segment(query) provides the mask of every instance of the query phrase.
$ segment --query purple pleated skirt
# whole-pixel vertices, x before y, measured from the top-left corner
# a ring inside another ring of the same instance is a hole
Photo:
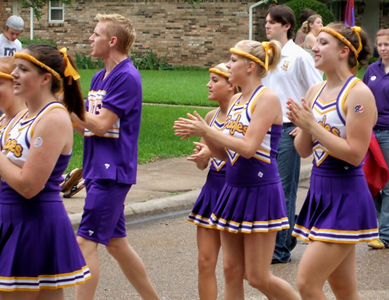
[[[195,203],[193,208],[187,219],[188,221],[192,222],[197,225],[206,228],[212,228],[209,223],[209,219],[212,213],[218,199],[221,191],[225,183],[225,172],[218,172],[212,169],[210,169],[208,173],[206,182],[201,191],[200,195]]]
[[[41,289],[56,289],[84,283],[91,275],[77,243],[74,232],[62,202],[30,202],[32,203],[9,204],[0,204],[0,291],[37,291]]]
[[[271,184],[248,187],[238,187],[225,184],[210,219],[210,224],[214,227],[222,231],[226,230],[233,233],[256,233],[274,231],[278,231],[289,228],[289,224],[287,216],[283,190],[280,182]]]
[[[311,240],[338,243],[348,243],[353,244],[372,241],[378,239],[377,219],[373,200],[368,188],[364,175],[346,176],[324,176],[312,173],[311,178],[310,187],[305,201],[297,219],[292,235],[308,242]]]

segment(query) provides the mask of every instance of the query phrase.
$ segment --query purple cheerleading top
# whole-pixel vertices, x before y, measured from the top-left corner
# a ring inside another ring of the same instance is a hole
[[[378,114],[377,122],[374,128],[376,130],[389,130],[389,74],[385,72],[385,67],[382,62],[382,58],[380,60],[370,65],[366,71],[363,79],[364,83],[368,85],[372,92],[375,98]]]
[[[278,146],[282,131],[282,125],[277,125],[273,124],[268,130],[259,148],[252,158],[246,159],[239,154],[229,149],[227,151],[229,162],[227,164],[226,179],[226,183],[231,186],[247,187],[264,185],[280,181],[276,159]],[[255,102],[258,98],[268,87],[260,86],[246,103],[240,104],[239,101],[241,97],[240,95],[230,109],[227,118],[224,123],[223,134],[230,135],[239,138],[244,138],[251,119]]]
[[[327,130],[337,136],[346,139],[346,116],[345,101],[350,90],[360,80],[354,76],[351,76],[347,81],[341,90],[337,98],[330,101],[323,101],[320,99],[320,95],[327,83],[325,81],[316,94],[312,103],[312,110],[317,122]],[[313,155],[314,159],[312,172],[318,174],[328,174],[328,170],[332,171],[333,176],[342,176],[347,173],[348,174],[363,175],[362,165],[356,166],[350,164],[342,160],[331,154],[327,148],[321,144],[318,140],[313,137]]]
[[[117,114],[118,118],[113,127],[102,136],[98,136],[86,129],[84,135],[83,177],[87,179],[106,179],[115,180],[119,183],[126,184],[135,184],[136,180],[138,151],[138,140],[140,128],[142,101],[142,94],[141,77],[138,71],[133,65],[130,59],[126,59],[118,64],[104,79],[105,69],[97,73],[92,79],[91,86],[86,104],[87,112],[98,115],[103,107]]]
[[[22,167],[28,156],[31,140],[35,126],[46,113],[52,109],[57,108],[66,109],[58,102],[52,102],[47,105],[37,114],[31,117],[27,117],[27,113],[22,116],[11,128],[6,128],[1,136],[2,146],[2,151],[9,160],[20,167]],[[72,155],[60,155],[60,156],[48,180],[39,193],[31,199],[27,199],[22,196],[11,187],[2,179],[0,190],[0,203],[5,204],[13,203],[36,202],[62,202],[60,195],[60,185],[63,180],[62,175],[66,169],[71,156]]]

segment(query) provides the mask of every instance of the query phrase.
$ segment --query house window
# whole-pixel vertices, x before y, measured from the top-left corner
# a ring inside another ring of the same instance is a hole
[[[63,23],[64,21],[64,4],[60,1],[49,1],[49,22],[52,23]]]

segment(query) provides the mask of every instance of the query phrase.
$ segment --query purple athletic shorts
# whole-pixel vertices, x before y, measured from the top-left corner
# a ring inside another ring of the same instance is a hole
[[[85,180],[85,183],[87,194],[85,201],[84,211],[77,235],[86,239],[94,241],[101,244],[108,245],[112,238],[126,237],[124,210],[125,198],[131,187],[131,184],[119,184],[114,180],[99,180]]]

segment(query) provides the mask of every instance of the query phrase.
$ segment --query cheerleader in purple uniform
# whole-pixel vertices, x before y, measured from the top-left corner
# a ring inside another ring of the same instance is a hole
[[[189,119],[181,118],[175,122],[176,135],[180,135],[184,139],[190,136],[201,136],[211,151],[218,159],[227,160],[226,183],[210,218],[210,224],[221,231],[220,235],[223,252],[223,263],[225,282],[224,300],[237,300],[244,299],[243,281],[245,277],[251,285],[261,291],[270,299],[301,299],[288,283],[272,275],[270,269],[277,231],[289,228],[283,192],[276,164],[276,154],[282,128],[282,111],[279,99],[275,93],[261,84],[261,80],[266,74],[267,70],[276,66],[280,58],[281,48],[277,41],[261,42],[245,40],[236,44],[235,48],[231,48],[231,58],[227,66],[230,72],[230,82],[242,88],[242,92],[232,97],[228,114],[221,132],[213,130],[195,111],[195,115],[188,114]]]
[[[59,194],[62,175],[66,168],[71,155],[73,140],[73,133],[69,112],[74,112],[83,119],[85,113],[83,99],[78,80],[79,76],[73,67],[73,61],[68,58],[65,49],[60,50],[48,45],[33,44],[14,54],[16,67],[12,73],[14,81],[14,94],[27,103],[28,109],[14,125],[3,132],[2,149],[0,156],[0,174],[2,179],[0,191],[0,299],[64,299],[63,288],[83,283],[90,278],[90,273],[76,241],[75,235]],[[62,85],[64,106],[56,100],[56,96]]]
[[[203,139],[199,143],[195,142],[196,147],[194,151],[195,153],[188,158],[189,161],[195,162],[198,168],[204,170],[208,165],[211,162],[206,182],[187,220],[197,225],[198,265],[198,280],[199,298],[202,300],[206,299],[217,300],[217,282],[215,270],[218,258],[220,246],[220,235],[218,230],[214,230],[209,223],[209,219],[223,186],[225,182],[225,176],[226,162],[213,157]],[[208,97],[209,101],[217,101],[220,107],[211,111],[205,116],[205,121],[213,128],[220,131],[223,127],[224,121],[227,115],[229,102],[232,97],[238,90],[235,85],[229,82],[229,73],[226,64],[222,63],[209,70],[210,74],[210,79],[207,85],[209,92]]]
[[[14,87],[13,78],[11,74],[15,67],[15,58],[12,56],[8,56],[0,58],[0,109],[4,111],[4,114],[0,118],[0,133],[1,141],[0,146],[4,145],[4,137],[3,132],[8,130],[13,127],[18,120],[24,113],[26,109],[26,105],[22,99],[14,94]]]
[[[365,64],[371,51],[366,33],[358,27],[350,27],[340,23],[332,23],[320,29],[316,44],[313,48],[316,67],[326,74],[327,81],[321,84],[313,85],[309,90],[301,106],[291,99],[288,100],[288,117],[300,129],[295,141],[295,146],[301,157],[307,157],[313,153],[314,157],[310,188],[294,228],[293,235],[309,243],[300,262],[297,278],[297,283],[302,299],[326,299],[322,289],[327,279],[337,299],[360,299],[357,288],[355,244],[378,239],[377,223],[373,199],[368,188],[361,165],[368,148],[372,130],[377,118],[377,112],[373,95],[367,86],[353,75],[353,70],[359,64]]]

